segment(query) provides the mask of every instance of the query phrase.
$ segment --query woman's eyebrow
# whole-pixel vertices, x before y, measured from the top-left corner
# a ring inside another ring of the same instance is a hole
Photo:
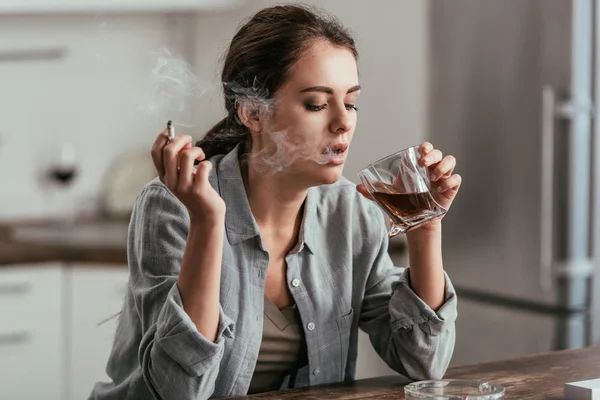
[[[329,94],[331,95],[334,94],[334,90],[332,88],[324,86],[313,86],[301,90],[300,93],[313,92],[319,92]],[[361,85],[356,85],[352,87],[347,91],[347,94],[357,91],[361,89]]]

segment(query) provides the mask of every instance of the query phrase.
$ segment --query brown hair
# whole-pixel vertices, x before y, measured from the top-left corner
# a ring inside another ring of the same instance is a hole
[[[307,6],[293,5],[281,5],[263,9],[250,18],[235,34],[230,44],[225,59],[221,79],[223,87],[227,116],[210,129],[207,134],[195,144],[202,147],[207,159],[217,154],[225,154],[232,150],[236,145],[249,137],[249,130],[242,124],[237,115],[237,108],[240,97],[250,96],[268,99],[280,88],[287,78],[292,66],[315,40],[326,40],[334,45],[348,48],[357,60],[358,55],[354,40],[349,32],[334,17]]]

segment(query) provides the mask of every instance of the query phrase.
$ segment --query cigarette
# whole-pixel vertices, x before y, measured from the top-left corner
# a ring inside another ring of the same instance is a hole
[[[167,123],[168,136],[169,140],[171,140],[175,137],[174,128],[170,119]]]

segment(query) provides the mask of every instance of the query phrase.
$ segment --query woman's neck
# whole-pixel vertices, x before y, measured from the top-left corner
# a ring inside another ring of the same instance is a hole
[[[294,185],[294,180],[286,178],[285,173],[269,174],[262,173],[252,166],[250,161],[244,160],[241,164],[245,187],[250,207],[259,227],[263,230],[275,234],[288,234],[292,228],[294,235],[298,232],[301,225],[303,204],[306,198],[308,188],[300,188]]]

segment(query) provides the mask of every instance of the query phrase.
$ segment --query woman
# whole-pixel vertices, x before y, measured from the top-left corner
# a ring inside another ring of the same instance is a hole
[[[201,399],[352,380],[356,364],[358,327],[367,332],[376,351],[393,369],[413,379],[441,378],[453,353],[457,299],[441,264],[441,220],[433,221],[407,234],[411,268],[395,268],[387,254],[388,238],[380,209],[341,174],[357,120],[356,102],[360,92],[357,69],[357,53],[353,39],[335,20],[299,6],[277,6],[259,11],[233,36],[222,72],[227,116],[193,147],[190,136],[178,136],[169,142],[166,131],[159,134],[152,148],[152,156],[160,177],[146,185],[138,197],[131,219],[128,248],[131,287],[122,312],[107,370],[113,382],[97,384],[91,397],[101,399]],[[460,177],[453,174],[455,161],[426,143],[420,146],[442,206],[449,207],[460,186]]]

